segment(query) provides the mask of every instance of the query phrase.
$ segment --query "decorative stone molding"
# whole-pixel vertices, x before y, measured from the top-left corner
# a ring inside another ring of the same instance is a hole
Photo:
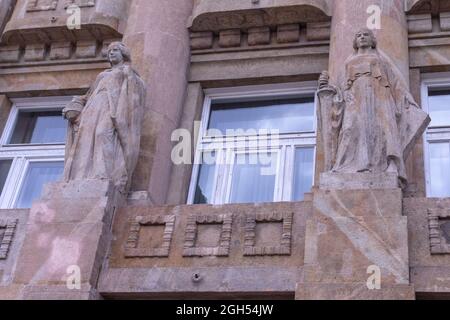
[[[293,213],[271,213],[269,214],[248,214],[246,217],[245,233],[244,256],[278,256],[291,255],[292,237]],[[274,244],[274,246],[257,246],[256,241],[256,227],[258,223],[279,223],[282,222],[282,232],[280,244]]]
[[[0,260],[3,260],[7,259],[8,254],[12,244],[13,239],[16,229],[18,223],[18,219],[9,219],[7,220],[0,220]]]
[[[94,7],[96,3],[95,0],[66,0],[65,8],[67,8],[72,5],[76,5],[81,8],[84,7]]]
[[[224,30],[217,32],[210,31],[198,32],[191,32],[190,36],[191,42],[191,48],[193,51],[200,50],[219,50],[223,48],[239,48],[247,50],[252,47],[268,46],[273,47],[286,45],[303,44],[320,41],[329,41],[331,34],[331,22],[320,22],[322,23],[294,24],[287,24],[279,25],[273,28],[268,26],[256,27],[245,29],[234,29]],[[306,39],[301,39],[300,34],[306,32]]]
[[[431,254],[450,254],[450,210],[442,210],[428,209],[428,215],[430,238],[430,244]]]
[[[63,41],[51,43],[51,45],[39,44],[30,44],[23,47],[18,45],[8,46],[0,46],[0,65],[9,64],[19,64],[22,66],[27,64],[46,63],[59,63],[63,61],[71,61],[76,62],[80,60],[93,60],[106,61],[106,50],[110,43],[120,40],[118,39],[107,39],[100,45],[95,41],[80,41],[75,43]]]
[[[126,21],[127,9],[129,5],[129,0],[39,0],[17,0],[12,14],[4,29],[1,39],[2,45],[18,45],[25,46],[31,44],[37,44],[44,43],[49,46],[54,42],[73,42],[91,40],[100,42],[106,39],[122,37],[123,26]],[[71,4],[81,8],[80,27],[69,30],[67,26],[67,20],[70,15],[66,10]]]
[[[183,257],[194,257],[215,256],[224,257],[229,256],[231,241],[233,214],[212,214],[210,215],[193,215],[189,216],[186,228]],[[198,225],[222,225],[220,234],[219,245],[215,247],[197,247],[196,244],[199,230]]]
[[[426,14],[408,15],[408,29],[409,33],[417,33],[432,32],[433,26],[432,21],[432,17],[431,13]]]
[[[29,0],[28,3],[27,8],[27,12],[45,11],[56,10],[58,5],[59,0]]]
[[[161,215],[159,216],[150,216],[144,217],[140,216],[135,219],[131,226],[128,239],[125,250],[125,258],[146,258],[157,257],[161,258],[169,256],[171,244],[175,227],[176,216],[172,215],[167,216]],[[149,226],[164,226],[163,242],[161,248],[139,248],[139,236],[142,229],[142,228]]]
[[[234,29],[238,29],[268,26],[272,27],[281,24],[288,24],[329,21],[331,16],[331,0],[296,0],[294,6],[292,0],[266,0],[260,3],[252,3],[252,1],[232,0],[223,1],[211,0],[197,0],[193,12],[191,20],[189,24],[191,31],[199,32],[204,31],[213,31],[217,32],[221,30]]]
[[[405,0],[406,6],[405,10],[409,13],[419,14],[424,13],[431,13],[435,14],[446,11],[450,11],[450,2],[447,0]]]

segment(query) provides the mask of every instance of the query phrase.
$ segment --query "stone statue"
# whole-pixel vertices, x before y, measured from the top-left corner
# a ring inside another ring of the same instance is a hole
[[[66,150],[66,161],[64,177],[66,181],[87,179],[110,180],[117,187],[120,192],[126,193],[129,189],[132,176],[138,161],[140,146],[141,126],[145,96],[145,87],[141,77],[130,67],[131,59],[130,51],[123,43],[115,42],[108,47],[108,58],[111,64],[112,68],[101,73],[86,95],[81,97],[75,97],[63,111],[63,115],[69,122],[69,132]]]
[[[390,59],[377,49],[377,41],[372,31],[365,28],[356,34],[354,41],[354,54],[349,57],[345,64],[345,77],[346,83],[340,88],[329,84],[329,72],[322,73],[319,83],[318,99],[319,103],[318,114],[325,154],[325,170],[338,173],[394,173],[398,175],[401,182],[406,183],[405,160],[417,140],[422,134],[430,122],[428,115],[422,111],[412,96],[400,73]]]

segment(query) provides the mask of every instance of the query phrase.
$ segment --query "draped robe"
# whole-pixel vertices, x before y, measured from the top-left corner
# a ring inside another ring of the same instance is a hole
[[[145,88],[143,82],[139,76],[129,65],[125,65],[102,72],[97,78],[94,84],[86,95],[80,99],[84,105],[80,115],[76,121],[70,125],[66,154],[65,181],[89,179],[111,180],[116,187],[125,193],[129,188],[132,176],[138,160],[140,146],[141,124],[143,116],[143,108],[145,96]]]
[[[345,67],[346,85],[344,91],[332,86],[318,91],[319,101],[319,119],[322,124],[321,128],[325,147],[327,169],[334,172],[347,173],[367,172],[378,173],[387,172],[391,160],[396,164],[400,180],[406,182],[405,160],[420,135],[429,123],[429,118],[427,114],[419,109],[402,78],[388,59],[382,55],[376,49],[372,53],[352,55],[346,62]]]

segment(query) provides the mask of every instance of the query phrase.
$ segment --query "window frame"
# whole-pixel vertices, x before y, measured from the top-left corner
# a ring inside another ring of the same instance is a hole
[[[431,191],[431,177],[430,150],[429,146],[433,143],[448,142],[450,147],[450,123],[449,126],[443,127],[428,127],[423,135],[424,158],[426,186],[426,195],[428,198],[432,198]],[[422,109],[429,114],[430,113],[429,96],[429,89],[439,89],[450,90],[450,72],[444,72],[442,73],[428,73],[422,75],[421,91]]]
[[[0,209],[11,209],[16,207],[21,192],[24,186],[26,176],[31,163],[40,162],[64,162],[66,143],[34,144],[8,144],[11,138],[18,119],[19,112],[24,110],[29,111],[52,111],[60,109],[62,110],[72,98],[71,96],[63,97],[59,96],[57,97],[23,98],[11,99],[12,105],[6,124],[0,139],[0,160],[12,160],[11,167],[5,182],[5,186],[0,197]]]
[[[237,153],[264,152],[268,150],[278,153],[277,174],[275,178],[274,202],[283,202],[292,201],[294,182],[294,174],[295,152],[296,148],[312,148],[314,153],[313,170],[313,185],[315,174],[316,164],[317,142],[317,82],[313,81],[302,82],[279,84],[221,88],[217,88],[204,90],[204,98],[203,109],[198,133],[196,137],[194,163],[192,170],[187,201],[187,205],[193,205],[201,166],[200,161],[203,153],[210,151],[217,151],[217,156],[216,167],[214,175],[214,189],[211,201],[214,205],[220,205],[230,203],[232,180],[234,169],[233,162]],[[219,137],[211,137],[206,135],[208,128],[213,102],[227,102],[231,100],[243,100],[256,98],[262,100],[276,98],[289,98],[291,97],[310,97],[314,99],[314,122],[313,131],[308,132],[280,134],[280,142],[276,147],[272,146],[254,150],[245,147],[245,142],[258,139],[258,135],[238,135],[230,137],[225,136]],[[240,137],[244,140],[244,145],[228,149],[224,144],[228,141],[239,141]],[[221,149],[217,147],[223,145]]]

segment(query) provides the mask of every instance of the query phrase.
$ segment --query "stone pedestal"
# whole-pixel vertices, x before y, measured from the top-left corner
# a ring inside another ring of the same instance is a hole
[[[409,271],[407,218],[402,215],[402,191],[398,188],[370,189],[372,185],[383,185],[383,177],[388,179],[384,182],[388,184],[395,182],[388,176],[379,176],[370,183],[370,179],[365,179],[360,185],[360,189],[355,189],[355,180],[346,179],[351,187],[346,189],[340,184],[333,188],[335,180],[343,179],[342,175],[327,174],[322,176],[321,186],[328,185],[328,188],[315,190],[313,204],[313,216],[307,223],[305,251],[305,261],[304,282],[298,284],[296,295],[298,299],[414,299],[414,289],[410,286]],[[381,290],[370,290],[368,284],[374,283],[374,270],[379,270]]]
[[[14,284],[25,285],[22,299],[99,299],[96,289],[99,273],[111,241],[111,225],[115,209],[123,200],[121,196],[108,181],[88,180],[86,181],[75,181],[67,183],[57,183],[46,186],[42,200],[33,204],[28,222],[25,241],[20,256]]]

